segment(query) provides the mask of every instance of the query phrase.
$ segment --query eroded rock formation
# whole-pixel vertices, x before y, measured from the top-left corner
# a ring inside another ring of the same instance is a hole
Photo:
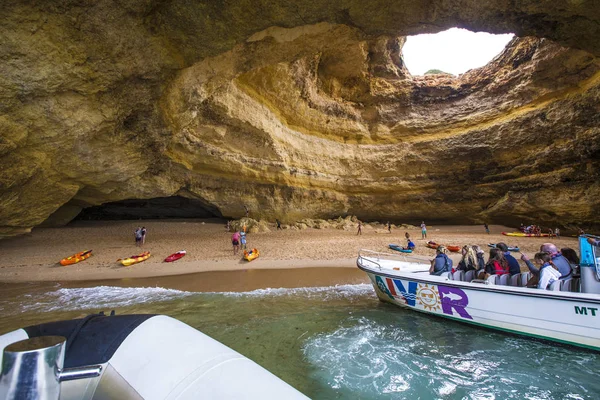
[[[224,216],[241,217],[245,204],[255,217],[287,221],[352,214],[364,219],[389,219],[400,222],[426,218],[430,221],[571,224],[598,227],[600,136],[599,11],[583,3],[559,7],[545,2],[526,5],[456,1],[405,2],[267,2],[105,1],[9,2],[0,11],[0,235],[20,234],[42,223],[67,223],[86,207],[124,200],[181,196],[195,199]],[[412,77],[404,67],[401,52],[405,34],[439,31],[454,25],[493,32],[514,32],[519,35],[491,64],[455,78],[443,76]]]

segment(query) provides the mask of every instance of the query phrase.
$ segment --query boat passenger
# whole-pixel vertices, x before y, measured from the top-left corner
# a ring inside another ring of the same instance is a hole
[[[489,254],[489,258],[487,263],[485,267],[485,273],[492,275],[494,274],[499,275],[509,274],[509,268],[508,263],[502,252],[499,248],[491,248]]]
[[[510,275],[519,274],[520,274],[521,271],[519,263],[511,254],[506,244],[502,242],[496,244],[496,248],[500,249],[503,253],[504,257],[506,260],[508,264],[509,270]]]
[[[410,238],[407,238],[407,245],[406,249],[410,250],[414,250],[416,246],[415,245],[411,240]]]
[[[446,254],[446,249],[443,245],[439,245],[436,250],[436,256],[431,262],[431,266],[429,270],[429,274],[439,276],[446,272],[450,272],[452,269],[453,262]]]
[[[588,238],[587,241],[590,244],[594,246],[600,247],[600,240],[597,240],[592,238]],[[583,233],[583,230],[580,229],[580,232]]]
[[[475,251],[477,259],[477,265],[476,269],[479,270],[484,270],[485,266],[485,262],[484,255],[485,253],[483,249],[482,249],[477,245],[473,245],[472,248]]]
[[[579,272],[579,268],[580,260],[575,250],[571,248],[562,248],[560,251],[563,256],[567,259],[570,265],[573,272],[573,276],[579,277],[580,273]]]
[[[540,252],[535,255],[534,259],[540,266],[539,270],[540,272],[540,276],[539,281],[537,287],[539,289],[547,289],[549,285],[556,281],[560,279],[561,274],[555,266],[552,261],[552,257],[549,253],[545,252]]]
[[[540,252],[544,252],[549,253],[552,259],[552,263],[558,270],[561,274],[560,279],[563,280],[572,277],[572,270],[568,260],[560,253],[554,244],[550,243],[544,243],[540,248]]]
[[[461,270],[466,272],[472,270],[478,270],[477,255],[475,251],[474,251],[472,246],[465,245],[461,250],[462,257],[457,266],[457,270]]]

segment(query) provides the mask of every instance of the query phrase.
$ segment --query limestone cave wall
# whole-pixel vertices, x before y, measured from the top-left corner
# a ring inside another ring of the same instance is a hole
[[[195,1],[8,1],[0,10],[0,236],[20,234],[46,221],[59,225],[74,219],[82,209],[111,202],[179,196],[197,201],[224,217],[240,217],[247,205],[255,217],[288,221],[308,217],[328,218],[351,213],[365,219],[408,221],[515,223],[533,221],[550,225],[599,227],[600,183],[599,174],[600,12],[592,3],[432,1],[418,2],[390,1],[209,2]],[[454,26],[497,33],[511,31],[518,35],[492,63],[457,77],[441,76],[412,77],[404,67],[401,51],[406,35],[442,30]]]

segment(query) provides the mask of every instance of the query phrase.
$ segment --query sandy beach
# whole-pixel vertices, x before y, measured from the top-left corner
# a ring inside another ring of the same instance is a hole
[[[393,228],[391,234],[383,227],[363,226],[363,235],[357,236],[355,230],[326,229],[280,230],[248,234],[248,248],[259,248],[261,256],[250,263],[233,254],[230,238],[232,233],[226,231],[224,221],[212,219],[202,220],[188,220],[105,221],[77,221],[63,228],[37,228],[27,235],[0,241],[0,282],[57,281],[82,281],[142,278],[208,272],[263,269],[318,268],[354,268],[358,249],[395,253],[387,248],[389,243],[405,244],[404,233],[408,231],[417,245],[415,255],[428,259],[434,257],[435,251],[424,246],[427,240],[448,245],[479,244],[488,253],[487,243],[505,242],[511,246],[519,246],[523,252],[533,255],[542,243],[550,241],[561,247],[577,248],[576,238],[514,238],[501,235],[501,231],[513,231],[513,229],[495,225],[490,226],[491,234],[486,234],[483,226],[428,226],[428,240],[421,239],[420,229]],[[93,249],[93,256],[80,263],[64,267],[59,264],[59,260],[74,253],[89,249]],[[125,268],[115,260],[139,253],[146,249],[153,255],[147,261]],[[143,224],[149,230],[146,242],[142,249],[135,246],[133,233],[136,227]],[[162,262],[167,255],[183,249],[189,252],[184,258],[174,263]],[[457,262],[460,256],[454,252],[451,257]]]

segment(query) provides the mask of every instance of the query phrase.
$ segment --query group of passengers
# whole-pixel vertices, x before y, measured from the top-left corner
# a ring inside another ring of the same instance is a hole
[[[453,262],[447,255],[447,249],[443,246],[439,246],[436,251],[436,257],[431,261],[430,274],[438,276],[448,272],[463,271],[475,271],[476,279],[487,279],[490,275],[521,274],[521,268],[516,258],[511,255],[505,243],[497,243],[495,248],[490,249],[487,263],[484,259],[484,251],[478,246],[465,245],[461,250],[462,257],[456,268],[453,268]],[[526,254],[522,254],[521,258],[531,273],[532,277],[527,283],[527,287],[535,287],[546,290],[553,282],[567,279],[578,276],[579,258],[575,250],[568,248],[564,248],[559,251],[553,243],[545,243],[540,246],[540,251],[536,253],[532,262]],[[598,246],[600,242],[591,238],[587,240],[593,245]]]

